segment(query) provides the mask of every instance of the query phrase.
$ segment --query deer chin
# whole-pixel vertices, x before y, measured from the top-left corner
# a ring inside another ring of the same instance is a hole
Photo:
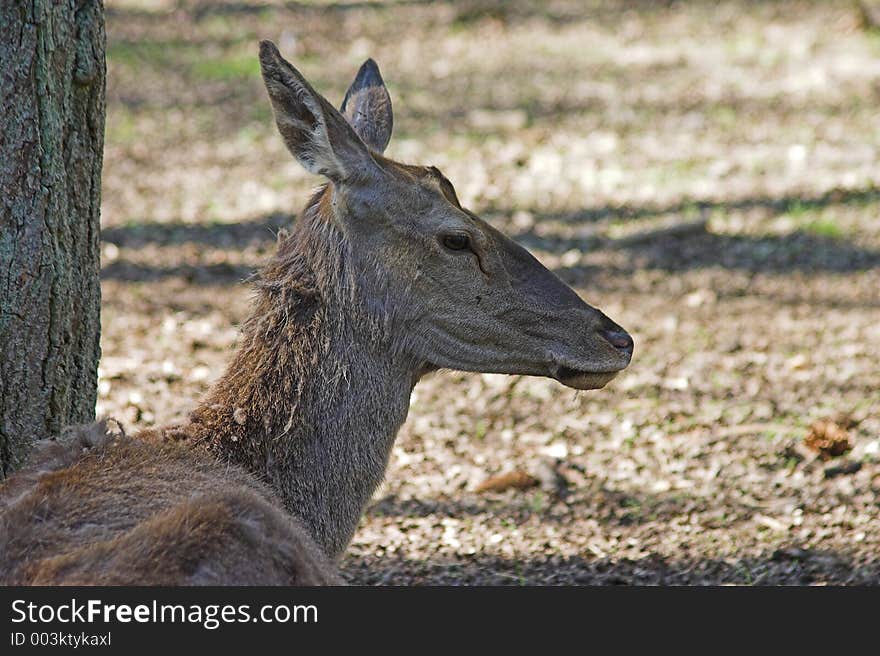
[[[581,371],[562,366],[558,368],[554,378],[558,381],[568,387],[580,390],[587,390],[600,389],[618,375],[619,371],[599,372]]]

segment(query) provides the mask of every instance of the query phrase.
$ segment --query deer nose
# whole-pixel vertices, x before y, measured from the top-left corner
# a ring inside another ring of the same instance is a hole
[[[632,337],[627,332],[620,330],[601,330],[599,331],[603,338],[618,350],[631,354],[633,350],[634,344]]]

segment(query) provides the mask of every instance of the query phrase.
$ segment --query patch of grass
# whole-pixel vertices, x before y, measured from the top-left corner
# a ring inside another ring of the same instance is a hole
[[[230,81],[260,77],[260,67],[258,57],[252,52],[241,51],[236,47],[234,52],[206,52],[205,48],[184,42],[172,41],[153,41],[133,42],[123,41],[108,44],[107,59],[111,64],[139,70],[147,69],[162,70],[170,69],[187,72],[195,78],[210,81]]]
[[[241,144],[248,145],[254,144],[264,133],[265,131],[264,127],[255,123],[247,123],[237,131],[236,138]]]
[[[814,235],[830,239],[840,239],[844,237],[844,231],[833,218],[819,218],[808,222],[803,227],[804,231]]]
[[[699,219],[702,215],[702,211],[700,206],[698,203],[691,201],[686,201],[683,205],[681,212],[682,218],[686,221],[694,221]]]
[[[866,41],[870,44],[871,49],[874,51],[876,55],[880,56],[880,29],[874,27],[865,29],[864,33]]]
[[[815,236],[831,239],[839,239],[844,237],[845,233],[835,217],[831,215],[828,209],[822,207],[815,202],[795,200],[787,205],[785,209],[785,214],[792,219],[800,230]]]
[[[145,66],[159,68],[180,63],[180,52],[183,48],[182,44],[154,41],[133,42],[125,41],[108,43],[106,53],[107,59],[112,64],[120,64],[126,66]]]
[[[681,178],[692,178],[695,173],[700,172],[705,168],[706,162],[700,159],[692,158],[677,159],[666,166],[664,174],[668,179],[673,180]]]
[[[136,141],[138,133],[135,117],[130,112],[126,111],[122,108],[117,108],[114,112],[108,112],[106,128],[106,140],[108,144],[123,145],[133,144]]]
[[[794,219],[802,218],[813,210],[812,209],[811,205],[802,201],[796,200],[791,202],[786,209],[786,213]]]
[[[232,80],[252,78],[258,78],[260,74],[260,66],[258,58],[250,53],[213,58],[203,59],[193,62],[191,70],[196,77],[207,80]]]
[[[619,516],[619,520],[625,524],[636,523],[642,520],[645,514],[641,501],[635,498],[628,497],[621,500],[620,503],[621,508],[626,509]]]
[[[725,129],[730,129],[736,126],[739,118],[736,109],[727,105],[718,105],[708,110],[708,115],[710,119],[717,123],[720,128]]]
[[[275,191],[280,191],[286,188],[290,183],[289,179],[285,176],[277,174],[274,174],[268,181],[269,187]],[[419,401],[413,401],[410,407],[415,407],[415,404]]]
[[[269,102],[263,102],[261,103],[254,103],[247,108],[246,121],[252,124],[258,124],[263,127],[270,126],[274,132],[273,116]]]
[[[529,507],[532,512],[536,514],[542,513],[545,507],[545,497],[544,493],[539,491],[532,496],[529,501]]]
[[[474,25],[489,20],[493,20],[506,21],[506,16],[504,10],[500,8],[474,7],[476,8],[466,8],[460,9],[452,22],[450,26],[450,30],[453,34],[460,33],[470,30]]]

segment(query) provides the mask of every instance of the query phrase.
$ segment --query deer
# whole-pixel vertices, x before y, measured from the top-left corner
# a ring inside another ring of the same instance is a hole
[[[27,585],[344,585],[338,565],[375,490],[383,479],[397,433],[407,417],[411,392],[424,376],[443,370],[547,377],[576,390],[601,389],[631,362],[634,341],[623,328],[592,306],[526,250],[461,205],[451,182],[435,167],[404,164],[383,156],[393,127],[391,98],[377,65],[370,58],[361,67],[337,111],[269,41],[260,42],[261,71],[278,129],[287,149],[306,170],[325,179],[253,281],[253,302],[228,367],[184,421],[127,435],[108,420],[67,429],[60,437],[40,442],[27,465],[7,479],[0,490],[0,583]]]

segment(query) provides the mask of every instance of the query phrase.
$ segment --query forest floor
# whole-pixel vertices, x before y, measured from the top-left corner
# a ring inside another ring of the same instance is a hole
[[[172,2],[168,0],[107,0],[108,110],[103,199],[103,325],[99,412],[121,418],[130,430],[182,418],[224,368],[250,302],[245,278],[272,254],[277,230],[293,221],[316,182],[287,154],[275,129],[258,71],[257,41],[270,37],[328,99],[338,103],[362,60],[377,59],[395,102],[395,133],[387,154],[402,161],[437,165],[456,186],[461,202],[506,232],[632,333],[636,344],[632,366],[601,391],[576,393],[551,380],[457,373],[436,374],[417,385],[387,473],[341,565],[348,581],[364,584],[723,584],[880,583],[880,34],[866,31],[848,2],[524,2],[259,2]],[[812,422],[845,414],[852,451],[825,462],[803,445]],[[542,486],[477,492],[478,485],[498,473],[546,471],[550,462],[567,485],[566,494]]]

